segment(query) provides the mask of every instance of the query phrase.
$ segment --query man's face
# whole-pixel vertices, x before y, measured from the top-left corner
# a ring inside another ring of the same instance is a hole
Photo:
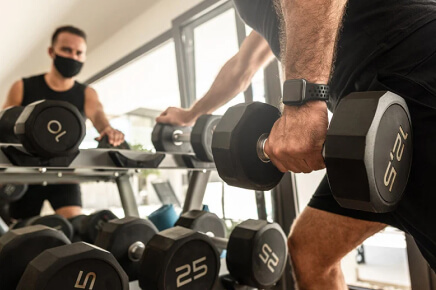
[[[86,50],[87,46],[85,40],[81,37],[77,35],[67,32],[61,32],[57,37],[57,39],[53,45],[49,50],[51,57],[54,58],[55,54],[63,57],[70,58],[76,60],[80,62],[85,62],[86,58]]]

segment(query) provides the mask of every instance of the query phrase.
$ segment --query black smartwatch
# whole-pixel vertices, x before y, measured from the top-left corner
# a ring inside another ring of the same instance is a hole
[[[283,103],[286,105],[295,106],[299,106],[309,101],[315,100],[319,100],[328,101],[329,95],[329,85],[310,83],[304,79],[292,79],[290,80],[286,80],[283,85]]]

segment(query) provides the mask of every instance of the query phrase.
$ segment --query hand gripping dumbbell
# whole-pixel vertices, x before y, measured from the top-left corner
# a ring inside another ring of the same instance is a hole
[[[216,125],[222,116],[210,115],[202,115],[197,120],[191,132],[191,127],[175,126],[167,124],[157,123],[152,132],[152,143],[157,151],[170,152],[178,152],[187,153],[194,152],[197,158],[202,161],[209,162],[213,162],[213,157],[211,149],[212,135]]]
[[[80,288],[84,289],[88,282],[92,285],[89,289],[100,290],[106,289],[123,290],[128,290],[128,280],[121,268],[111,254],[96,247],[83,243],[71,244],[62,232],[40,225],[36,225],[10,231],[0,238],[0,279],[1,289],[8,290],[16,289],[35,290],[75,289]]]
[[[362,92],[351,94],[341,100],[334,112],[326,137],[323,152],[329,184],[334,197],[342,207],[374,212],[387,212],[393,210],[401,199],[407,183],[412,159],[412,132],[410,115],[404,99],[392,92]],[[278,109],[269,105],[255,102],[236,106],[229,108],[216,127],[212,142],[212,150],[219,176],[230,185],[257,190],[270,190],[279,183],[283,175],[269,160],[263,149],[267,137],[280,113]]]
[[[62,231],[70,241],[73,236],[73,227],[69,221],[61,215],[53,214],[54,215],[37,216],[22,220],[12,224],[9,229],[16,229],[23,228],[28,226],[37,225],[42,225],[47,226],[54,229]]]
[[[74,234],[73,241],[83,241],[89,243],[94,243],[99,231],[101,230],[102,226],[110,220],[119,218],[111,211],[109,210],[101,210],[96,212],[89,215],[80,215],[70,218],[69,221],[72,225]]]
[[[287,250],[285,234],[277,223],[270,224],[262,220],[247,220],[236,227],[231,234],[229,240],[223,238],[224,234],[223,230],[224,224],[222,220],[216,215],[210,212],[196,210],[192,210],[181,215],[175,226],[187,227],[195,231],[204,233],[212,238],[213,243],[220,249],[227,249],[226,259],[227,267],[231,276],[240,284],[260,288],[267,288],[273,286],[282,276],[286,264],[287,256]]]
[[[0,143],[21,143],[28,152],[36,156],[48,158],[70,155],[76,153],[85,135],[85,126],[83,118],[76,107],[69,103],[63,101],[44,100],[35,102],[24,107],[11,107],[0,112]]]

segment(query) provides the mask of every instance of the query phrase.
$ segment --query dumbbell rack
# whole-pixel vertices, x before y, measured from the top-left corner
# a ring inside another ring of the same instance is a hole
[[[200,209],[204,193],[211,170],[215,170],[214,163],[201,162],[192,154],[156,153],[149,153],[126,150],[102,149],[82,149],[75,157],[68,160],[61,159],[43,160],[32,157],[26,158],[26,153],[20,145],[0,144],[0,183],[35,184],[78,183],[94,181],[101,182],[116,182],[119,192],[122,205],[126,216],[139,216],[138,208],[129,177],[140,172],[141,169],[184,169],[193,170],[193,174],[190,180],[183,211],[194,209]],[[17,161],[11,153],[18,153],[23,161]]]

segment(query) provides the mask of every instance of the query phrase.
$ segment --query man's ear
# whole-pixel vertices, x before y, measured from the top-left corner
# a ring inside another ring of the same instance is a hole
[[[54,59],[55,55],[54,49],[51,45],[48,49],[48,53],[51,58]]]

